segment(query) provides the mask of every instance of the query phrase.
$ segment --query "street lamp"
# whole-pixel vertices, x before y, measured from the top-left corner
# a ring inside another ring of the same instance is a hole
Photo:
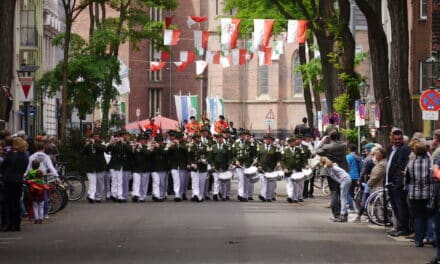
[[[27,136],[28,134],[29,136],[29,123],[28,125],[29,109],[30,101],[34,100],[33,99],[33,94],[29,94],[29,93],[33,93],[32,89],[34,80],[34,76],[35,70],[36,72],[39,67],[40,66],[33,65],[29,65],[24,63],[20,65],[20,67],[16,72],[20,82],[21,87],[22,87],[24,94],[23,106],[24,118],[24,130]]]
[[[359,91],[361,98],[363,104],[365,104],[365,99],[368,97],[370,88],[369,84],[363,80],[359,83]]]
[[[436,88],[435,84],[439,77],[440,61],[439,62],[437,51],[433,51],[430,57],[423,62],[426,72],[426,76],[429,81],[430,79],[430,84],[429,89],[434,89]]]

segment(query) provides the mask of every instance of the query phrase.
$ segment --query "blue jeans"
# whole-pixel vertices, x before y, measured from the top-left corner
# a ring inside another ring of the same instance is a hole
[[[345,178],[340,184],[340,196],[341,202],[340,215],[342,216],[347,214],[347,210],[346,208],[348,192],[350,188],[351,184],[351,179],[349,178]]]

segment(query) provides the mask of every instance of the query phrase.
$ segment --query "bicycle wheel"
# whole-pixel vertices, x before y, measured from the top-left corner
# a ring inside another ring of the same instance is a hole
[[[81,199],[84,195],[86,191],[86,185],[84,180],[79,176],[67,176],[63,179],[62,183],[66,190],[68,197],[69,201],[77,201]]]
[[[383,226],[389,223],[389,219],[392,219],[392,215],[393,215],[391,207],[389,200],[385,203],[384,202],[383,191],[375,197],[373,203],[373,216],[370,220],[375,224],[381,226]],[[384,204],[386,204],[387,211],[387,215],[385,215],[384,206]]]
[[[327,178],[323,178],[323,181],[322,192],[325,196],[329,196],[331,192],[328,184]]]
[[[61,210],[65,208],[68,202],[68,196],[66,190],[63,185],[57,185],[56,189],[57,188],[59,190],[62,195],[62,205],[60,209]]]
[[[382,191],[376,191],[372,193],[371,193],[369,197],[367,199],[365,203],[365,210],[369,220],[371,221],[369,222],[374,222],[370,219],[372,219],[375,217],[374,214],[374,201],[377,196]]]
[[[63,196],[60,190],[55,187],[54,187],[49,190],[48,191],[48,212],[49,214],[53,214],[61,210],[63,202]]]
[[[363,196],[364,195],[362,190],[359,188],[355,194],[354,199],[353,197],[355,204],[355,208],[356,206],[357,211],[360,211],[362,206],[362,202]]]

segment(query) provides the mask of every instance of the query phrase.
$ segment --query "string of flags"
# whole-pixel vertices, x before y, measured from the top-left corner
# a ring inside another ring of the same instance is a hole
[[[258,56],[258,65],[271,65],[272,60],[279,60],[284,51],[284,42],[304,44],[306,42],[307,20],[288,20],[287,32],[281,33],[281,40],[275,40],[275,38],[270,42],[275,21],[274,19],[254,19],[254,31],[252,34],[252,41],[246,43],[246,48],[242,49],[237,48],[237,42],[241,20],[237,18],[221,18],[220,24],[221,28],[220,46],[220,50],[207,50],[209,38],[209,31],[193,30],[194,36],[194,50],[186,51],[180,51],[179,61],[170,62],[170,53],[166,51],[156,51],[153,57],[156,61],[150,62],[150,71],[159,71],[168,63],[173,63],[179,72],[183,72],[188,64],[195,63],[197,75],[201,75],[209,64],[220,64],[224,67],[228,67],[238,65],[243,65],[252,60],[254,56]],[[169,29],[174,16],[165,18],[166,29],[164,29],[163,36],[164,45],[169,46],[173,46],[177,45],[180,39],[181,31],[176,29]],[[207,21],[209,17],[191,16],[187,16],[187,25],[190,29],[195,24]],[[205,60],[196,60],[196,56],[205,56]]]

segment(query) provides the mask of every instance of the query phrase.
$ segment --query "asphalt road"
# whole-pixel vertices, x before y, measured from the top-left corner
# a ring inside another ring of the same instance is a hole
[[[160,203],[149,202],[142,204],[127,203],[123,204],[106,203],[98,204],[89,204],[84,201],[69,204],[65,210],[53,216],[41,225],[36,225],[25,220],[20,233],[0,233],[0,263],[249,263],[423,263],[434,255],[434,249],[430,246],[423,248],[416,248],[409,241],[402,239],[394,239],[386,235],[384,228],[374,228],[365,223],[334,223],[329,220],[329,209],[324,208],[328,201],[324,198],[308,199],[303,204],[287,204],[284,199],[271,203],[252,202],[242,203],[236,201],[195,203],[189,202],[176,203],[171,201]]]

